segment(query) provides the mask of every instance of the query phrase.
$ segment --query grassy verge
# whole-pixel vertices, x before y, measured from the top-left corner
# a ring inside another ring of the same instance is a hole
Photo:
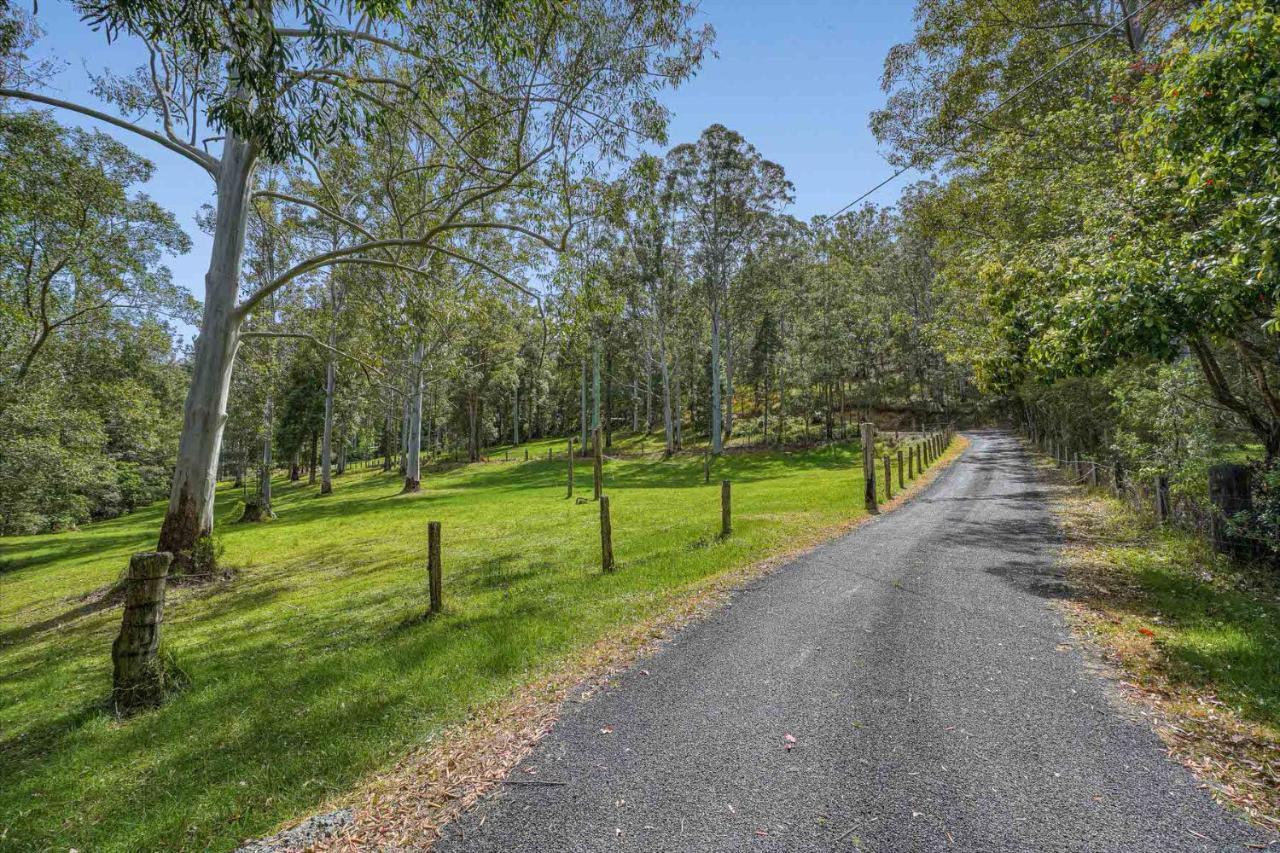
[[[130,552],[151,546],[162,508],[158,507],[63,535],[0,539],[0,849],[225,849],[331,800],[469,713],[528,685],[610,632],[646,621],[705,580],[817,540],[862,513],[857,446],[845,444],[795,453],[734,453],[717,462],[710,485],[703,485],[701,458],[612,460],[606,466],[618,572],[598,572],[598,507],[564,499],[565,460],[545,461],[548,445],[561,452],[560,441],[527,445],[533,461],[459,466],[428,473],[418,495],[400,496],[398,475],[354,470],[338,480],[334,495],[321,498],[313,486],[279,483],[275,523],[234,526],[239,496],[228,488],[219,493],[218,513],[224,564],[237,570],[234,580],[172,590],[166,617],[166,651],[191,679],[191,685],[162,709],[122,723],[102,710],[109,685],[109,647],[120,620],[118,607],[102,594],[119,576]],[[443,521],[446,613],[425,621],[425,521]],[[734,482],[734,536],[719,541],[719,478]],[[590,493],[590,463],[577,464],[578,495]]]
[[[1203,540],[1182,532],[1158,530],[1122,503],[1097,490],[1063,486],[1055,490],[1054,506],[1066,539],[1064,558],[1076,596],[1065,603],[1076,626],[1117,670],[1124,690],[1149,710],[1148,715],[1173,755],[1200,775],[1220,799],[1243,810],[1255,823],[1280,831],[1280,669],[1280,580],[1273,571],[1236,564],[1212,553]]]

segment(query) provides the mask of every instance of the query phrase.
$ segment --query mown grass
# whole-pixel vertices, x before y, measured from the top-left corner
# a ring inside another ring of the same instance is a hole
[[[110,677],[109,647],[120,620],[119,604],[102,602],[100,593],[119,578],[131,552],[152,548],[162,506],[65,534],[0,539],[0,849],[227,849],[312,809],[484,702],[498,698],[611,630],[644,618],[702,579],[815,540],[861,512],[858,448],[851,443],[793,453],[761,452],[731,455],[717,461],[710,485],[703,485],[701,457],[617,459],[606,464],[618,571],[599,572],[598,507],[564,498],[566,466],[558,441],[523,445],[505,462],[445,467],[425,475],[421,494],[402,496],[398,474],[355,470],[338,479],[334,494],[322,498],[315,487],[281,481],[276,487],[278,521],[238,526],[239,493],[221,488],[217,509],[222,564],[235,570],[235,579],[171,590],[165,625],[165,652],[191,683],[160,709],[121,723],[104,710]],[[428,519],[443,522],[445,614],[425,620],[425,530]],[[721,478],[733,481],[734,535],[718,539]],[[591,462],[577,462],[577,495],[590,496]]]
[[[1066,535],[1065,561],[1072,581],[1080,594],[1072,609],[1080,626],[1089,633],[1165,721],[1156,727],[1177,755],[1213,782],[1214,789],[1260,823],[1280,830],[1280,802],[1275,795],[1280,779],[1280,579],[1271,568],[1238,563],[1212,553],[1205,540],[1178,530],[1159,530],[1129,507],[1097,490],[1075,489],[1060,495],[1055,504]]]

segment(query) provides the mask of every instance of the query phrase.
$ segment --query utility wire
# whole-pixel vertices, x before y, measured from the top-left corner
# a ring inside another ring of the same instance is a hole
[[[1087,40],[1074,50],[987,110],[963,121],[969,124],[990,116],[1001,109],[1050,76],[1061,67],[1074,59],[1099,41],[1136,17],[1157,1],[1148,0],[1131,13],[1123,16],[1121,20]],[[833,213],[822,218],[817,225],[823,225],[851,208],[913,168],[909,165],[901,168]]]

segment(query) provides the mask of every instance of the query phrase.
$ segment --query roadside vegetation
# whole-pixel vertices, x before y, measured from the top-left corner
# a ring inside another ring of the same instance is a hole
[[[1202,777],[1218,798],[1245,811],[1254,822],[1280,831],[1280,638],[1280,579],[1271,567],[1236,562],[1214,553],[1205,539],[1180,530],[1160,529],[1125,503],[1099,491],[1061,485],[1054,492],[1054,508],[1067,541],[1063,556],[1074,595],[1065,602],[1075,625],[1115,667],[1125,693],[1147,709],[1149,718],[1173,755]]]

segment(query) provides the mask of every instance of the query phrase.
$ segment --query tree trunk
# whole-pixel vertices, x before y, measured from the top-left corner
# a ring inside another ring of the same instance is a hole
[[[581,369],[580,394],[580,438],[579,445],[583,453],[586,453],[588,428],[587,389],[587,360],[584,358]]]
[[[403,492],[417,492],[420,488],[421,431],[423,394],[421,374],[424,355],[424,344],[420,340],[416,346],[413,358],[412,374],[413,384],[412,397],[409,403],[409,421],[407,431],[406,468]]]
[[[328,340],[330,350],[326,365],[325,401],[321,460],[322,470],[320,494],[330,494],[332,490],[331,468],[332,442],[336,380],[336,360],[332,352],[336,345],[336,328],[331,325]]]
[[[262,452],[262,463],[260,479],[259,500],[261,510],[265,513],[270,514],[272,497],[271,491],[272,455],[273,405],[272,399],[268,399],[264,408],[264,434]]]
[[[317,459],[318,453],[319,437],[316,432],[312,432],[310,446],[311,444],[310,461],[308,475],[308,481],[309,485],[315,485],[317,478]]]
[[[711,369],[710,374],[711,395],[709,432],[711,441],[711,454],[720,455],[723,449],[721,397],[721,322],[719,305],[716,301],[712,306],[711,315]]]
[[[469,461],[474,462],[479,462],[479,438],[478,433],[479,411],[479,403],[475,391],[469,391],[467,398],[468,427],[468,447]]]
[[[192,363],[192,375],[184,406],[183,422],[168,506],[159,536],[157,550],[173,554],[177,572],[191,571],[197,542],[212,533],[218,457],[226,418],[226,405],[240,337],[241,318],[236,310],[245,237],[248,192],[256,159],[255,147],[227,129],[216,189],[217,206],[209,269],[206,274],[203,314]]]
[[[392,408],[388,405],[384,421],[383,440],[383,464],[382,469],[384,473],[391,469],[391,434],[393,415]]]
[[[659,336],[659,352],[661,375],[663,420],[664,428],[665,454],[668,458],[675,452],[676,444],[673,417],[671,385],[666,344],[665,330],[660,329]]]
[[[725,441],[730,440],[733,430],[734,408],[734,363],[732,343],[732,324],[726,318],[723,323],[724,327],[724,359],[725,381],[724,390],[725,406],[723,426]]]
[[[592,410],[591,427],[593,431],[600,427],[601,404],[600,387],[600,358],[598,342],[593,341]]]
[[[605,440],[605,448],[612,447],[612,427],[613,419],[612,415],[613,393],[613,361],[611,351],[606,351],[605,359],[606,371],[605,369],[604,421],[603,425]]]

